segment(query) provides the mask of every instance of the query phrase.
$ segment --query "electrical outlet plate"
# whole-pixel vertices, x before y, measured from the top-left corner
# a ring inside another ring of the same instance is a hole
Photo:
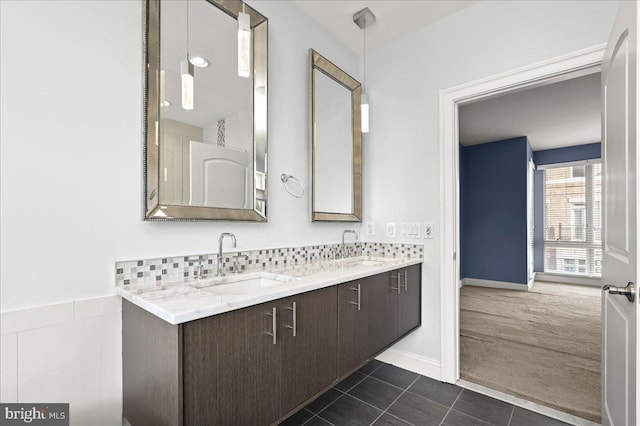
[[[432,239],[433,237],[433,225],[430,223],[425,223],[424,226],[424,238],[428,239]]]
[[[394,223],[386,223],[386,236],[390,238],[395,238],[396,236],[396,224]]]

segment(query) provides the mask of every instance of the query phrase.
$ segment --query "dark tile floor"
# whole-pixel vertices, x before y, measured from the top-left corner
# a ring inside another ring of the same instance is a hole
[[[412,425],[481,426],[555,426],[567,424],[454,385],[443,383],[391,365],[374,360],[319,397],[280,425],[286,426],[313,425],[339,426],[356,425],[398,426]]]

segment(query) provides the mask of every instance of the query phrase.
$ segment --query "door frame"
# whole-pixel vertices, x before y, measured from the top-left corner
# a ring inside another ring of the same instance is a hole
[[[460,379],[459,358],[459,255],[459,195],[459,127],[458,106],[481,100],[595,73],[600,71],[606,45],[605,43],[527,66],[450,88],[440,90],[440,229],[442,237],[440,241],[440,257],[441,355],[440,364],[442,381],[455,383]]]

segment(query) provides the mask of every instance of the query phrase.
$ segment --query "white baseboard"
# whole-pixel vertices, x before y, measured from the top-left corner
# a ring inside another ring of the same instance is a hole
[[[489,288],[506,289],[522,291],[529,291],[533,283],[533,279],[529,280],[528,284],[521,284],[508,282],[487,280],[472,278],[465,278],[461,280],[463,286],[467,285],[472,286],[487,287]]]
[[[560,283],[567,284],[585,285],[589,286],[602,287],[602,282],[600,278],[583,277],[579,276],[566,275],[547,273],[538,272],[536,275],[536,280],[539,281]]]
[[[376,357],[376,359],[405,369],[440,381],[441,379],[441,371],[440,364],[438,361],[412,353],[406,352],[391,348]]]

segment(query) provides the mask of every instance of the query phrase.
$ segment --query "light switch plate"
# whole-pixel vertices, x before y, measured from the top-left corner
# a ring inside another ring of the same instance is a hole
[[[433,225],[430,223],[425,223],[424,226],[424,238],[428,239],[432,239],[433,237]]]
[[[390,238],[395,238],[396,236],[396,223],[386,223],[386,236]]]
[[[401,237],[410,238],[419,238],[420,232],[420,224],[418,223],[402,223],[401,226]]]
[[[371,236],[375,235],[376,234],[375,223],[374,221],[368,221],[366,222],[365,223],[365,231],[366,235]]]

